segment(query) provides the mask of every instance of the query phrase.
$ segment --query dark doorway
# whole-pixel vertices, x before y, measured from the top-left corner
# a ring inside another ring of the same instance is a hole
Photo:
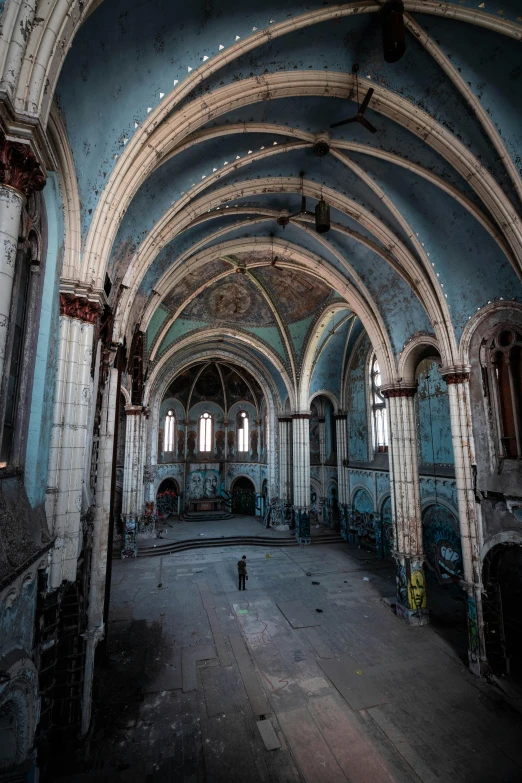
[[[159,519],[163,519],[169,516],[169,514],[178,514],[178,504],[179,488],[177,482],[171,478],[167,478],[159,486],[156,499],[156,503],[157,515]]]
[[[232,513],[244,515],[255,515],[256,496],[255,487],[252,481],[245,477],[239,477],[233,482],[232,489]]]
[[[488,554],[484,563],[484,581],[485,593],[483,602],[484,610],[486,645],[486,651],[489,663],[494,673],[499,675],[508,674],[519,683],[522,683],[522,619],[520,613],[520,603],[522,599],[522,546],[501,544],[493,548]]]

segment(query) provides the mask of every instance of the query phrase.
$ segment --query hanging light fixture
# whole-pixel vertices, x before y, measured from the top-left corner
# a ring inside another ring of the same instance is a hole
[[[321,194],[321,197],[315,208],[315,225],[317,233],[321,234],[330,231],[330,207]]]
[[[380,11],[380,19],[382,35],[384,58],[387,63],[394,63],[401,59],[405,52],[406,48],[406,40],[404,18],[404,6],[402,0],[386,0]]]

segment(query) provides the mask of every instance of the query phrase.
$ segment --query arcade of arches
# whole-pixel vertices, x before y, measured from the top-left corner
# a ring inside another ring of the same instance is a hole
[[[96,719],[96,673],[110,657],[110,605],[119,579],[160,561],[145,555],[175,542],[182,524],[200,538],[209,522],[238,537],[248,530],[295,549],[301,558],[321,561],[320,540],[353,563],[361,551],[394,579],[386,597],[400,633],[435,634],[430,624],[451,605],[467,664],[481,689],[496,681],[499,691],[522,688],[522,184],[520,163],[522,18],[516,0],[383,0],[364,2],[256,3],[105,0],[1,0],[0,15],[0,771],[12,780],[54,780],[57,746],[84,747]],[[296,780],[327,780],[307,770],[294,747]],[[218,656],[224,669],[231,644],[242,669],[233,632]],[[153,543],[161,527],[169,541]]]

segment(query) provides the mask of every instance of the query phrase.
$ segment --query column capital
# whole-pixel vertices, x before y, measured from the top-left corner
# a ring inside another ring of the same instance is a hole
[[[417,384],[405,384],[393,383],[385,385],[380,388],[380,392],[385,399],[405,397],[413,397],[417,391]]]
[[[334,413],[333,416],[334,420],[347,420],[348,413],[339,412],[338,413]]]
[[[287,415],[283,416],[278,416],[278,421],[280,422],[284,422],[291,423],[292,421],[292,417]]]
[[[0,183],[15,190],[26,198],[36,191],[41,191],[45,185],[46,178],[35,155],[28,144],[9,140],[1,130],[0,132]]]
[[[69,293],[60,293],[60,315],[92,324],[94,324],[101,311],[101,307],[99,303],[86,298]]]
[[[299,419],[310,419],[312,415],[308,412],[295,412],[291,414],[292,420]]]
[[[144,410],[143,406],[139,405],[136,405],[128,404],[126,405],[125,406],[125,411],[126,415],[131,415],[137,416],[141,415]]]
[[[470,367],[463,365],[454,365],[452,366],[444,367],[440,369],[440,374],[444,380],[448,385],[453,384],[465,383],[465,382],[469,381],[470,375]]]

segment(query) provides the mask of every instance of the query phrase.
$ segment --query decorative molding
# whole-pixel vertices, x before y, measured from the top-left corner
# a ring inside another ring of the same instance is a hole
[[[381,391],[382,395],[385,399],[394,398],[408,397],[412,397],[416,394],[417,390],[417,386],[404,386],[391,385],[387,386],[381,387]]]
[[[308,413],[293,413],[292,416],[292,420],[295,419],[310,419],[312,414]]]
[[[45,186],[46,178],[35,155],[28,144],[12,141],[7,138],[0,130],[0,182],[4,185],[12,188],[27,197],[36,191],[41,191]]]
[[[470,376],[470,368],[465,366],[466,367],[453,367],[441,368],[440,373],[447,385],[469,382]]]
[[[347,420],[347,413],[334,413],[333,415],[333,419],[336,420]]]
[[[83,321],[86,323],[94,324],[101,311],[100,305],[84,297],[62,292],[60,295],[60,315]]]
[[[141,415],[144,410],[143,406],[139,405],[134,405],[130,404],[132,405],[126,405],[125,407],[125,411],[126,415],[137,416]]]
[[[292,417],[290,416],[278,416],[278,421],[280,422],[284,422],[291,423],[292,421]]]

